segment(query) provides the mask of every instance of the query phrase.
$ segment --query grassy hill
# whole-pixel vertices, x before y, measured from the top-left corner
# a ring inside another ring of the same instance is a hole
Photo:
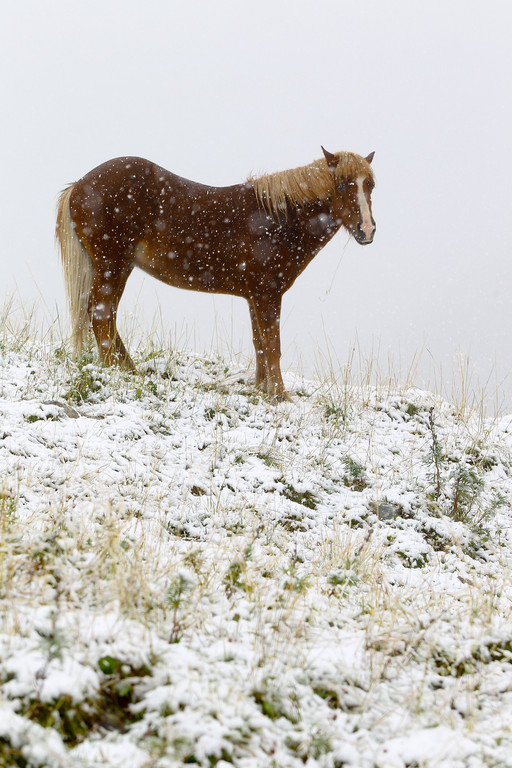
[[[303,381],[287,375],[294,402],[273,406],[224,360],[140,349],[136,376],[103,369],[92,358],[74,362],[63,345],[3,334],[0,348],[0,766],[168,768],[185,765],[252,768],[363,766],[369,768],[508,766],[512,759],[512,587],[511,582],[512,416],[487,420],[420,390],[352,385],[350,380]]]

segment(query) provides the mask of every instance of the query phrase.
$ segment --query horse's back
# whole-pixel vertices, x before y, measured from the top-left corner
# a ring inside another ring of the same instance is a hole
[[[106,204],[111,199],[126,201],[143,198],[157,198],[162,197],[171,192],[180,195],[193,195],[202,190],[208,190],[206,186],[183,178],[144,158],[127,156],[115,158],[105,162],[90,171],[75,183],[72,197],[75,201],[79,198],[85,204],[93,202]]]
[[[139,157],[120,157],[108,161],[91,170],[75,183],[70,198],[70,206],[73,220],[79,227],[82,220],[87,229],[86,219],[97,227],[100,223],[123,226],[127,231],[147,226],[163,215],[173,217],[178,213],[184,225],[190,214],[194,215],[199,208],[204,211],[231,208],[238,203],[238,207],[247,196],[246,184],[229,187],[215,187],[203,184],[181,177],[150,161]]]

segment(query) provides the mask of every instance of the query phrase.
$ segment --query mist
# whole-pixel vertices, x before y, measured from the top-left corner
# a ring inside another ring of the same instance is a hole
[[[484,387],[487,410],[509,409],[512,360],[509,305],[511,221],[507,185],[512,164],[510,78],[512,59],[509,37],[512,9],[506,2],[431,3],[334,1],[260,2],[255,7],[228,0],[216,3],[120,0],[79,2],[23,0],[4,9],[1,36],[3,122],[0,128],[3,177],[0,194],[3,247],[0,253],[3,297],[15,296],[13,309],[36,304],[45,324],[56,317],[67,328],[63,280],[54,240],[55,208],[58,191],[103,161],[120,155],[139,155],[191,180],[217,185],[240,183],[251,173],[268,172],[304,165],[321,156],[320,144],[331,151],[376,152],[373,165],[378,183],[372,199],[377,228],[374,244],[364,249],[340,232],[285,294],[282,315],[283,368],[314,376],[321,368],[337,375],[351,360],[448,395],[461,387],[461,374],[477,397]],[[249,315],[243,300],[181,291],[134,272],[120,304],[127,323],[150,330],[155,321],[166,342],[195,350],[252,355]]]

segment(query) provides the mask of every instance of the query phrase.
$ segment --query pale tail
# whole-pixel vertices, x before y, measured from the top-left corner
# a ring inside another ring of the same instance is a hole
[[[57,215],[56,236],[59,243],[64,276],[65,286],[72,327],[72,340],[74,348],[77,353],[86,348],[89,336],[90,322],[88,311],[88,302],[94,273],[92,260],[76,234],[74,225],[71,219],[69,201],[73,185],[63,191],[59,198]]]

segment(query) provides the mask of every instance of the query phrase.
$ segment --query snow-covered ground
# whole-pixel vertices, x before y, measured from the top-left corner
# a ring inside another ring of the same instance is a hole
[[[350,381],[306,381],[285,377],[295,400],[276,407],[255,392],[246,376],[224,360],[172,353],[138,356],[140,375],[127,375],[88,363],[74,364],[63,347],[5,336],[0,347],[0,766],[167,768],[184,765],[253,768],[361,766],[367,768],[512,766],[512,506],[512,416],[487,421],[418,390],[352,385]]]

